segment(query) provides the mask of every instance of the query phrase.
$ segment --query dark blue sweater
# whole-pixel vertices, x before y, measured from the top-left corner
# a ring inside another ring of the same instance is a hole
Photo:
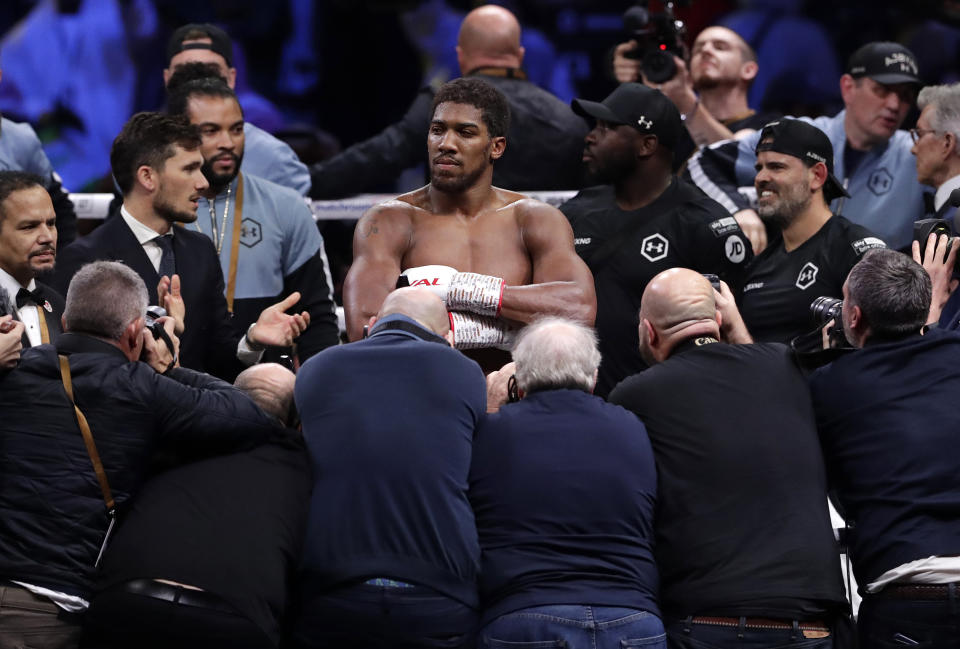
[[[309,588],[331,589],[371,577],[387,577],[431,588],[473,607],[477,602],[476,590],[479,550],[474,520],[466,494],[473,433],[486,408],[486,382],[478,365],[405,317],[392,316],[378,323],[369,339],[327,349],[306,361],[298,374],[295,395],[312,464],[314,483],[301,566]],[[398,320],[410,326],[410,331],[382,327]]]
[[[659,613],[656,601],[657,573],[653,558],[653,515],[656,499],[657,476],[651,446],[643,425],[632,413],[578,390],[551,390],[532,394],[486,418],[478,431],[471,470],[470,498],[475,510],[482,551],[481,592],[485,623],[502,614],[533,606],[563,604],[627,607]]]
[[[863,586],[900,564],[930,556],[952,556],[960,554],[960,412],[956,406],[960,389],[960,334],[933,330],[923,336],[913,335],[900,340],[873,344],[840,358],[811,376],[811,389],[829,477],[849,518],[854,521],[850,548],[857,581]]]

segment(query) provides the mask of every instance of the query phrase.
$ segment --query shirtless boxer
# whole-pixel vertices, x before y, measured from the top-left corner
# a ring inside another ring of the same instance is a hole
[[[435,96],[433,117],[428,136],[431,184],[373,207],[358,222],[354,238],[354,261],[344,284],[344,300],[349,339],[360,339],[363,328],[404,273],[401,283],[431,286],[448,304],[457,348],[509,346],[512,331],[540,314],[560,315],[593,326],[596,302],[591,272],[574,251],[572,230],[562,213],[547,204],[491,186],[493,163],[505,152],[509,110],[502,94],[490,85],[476,78],[460,78],[445,84]]]

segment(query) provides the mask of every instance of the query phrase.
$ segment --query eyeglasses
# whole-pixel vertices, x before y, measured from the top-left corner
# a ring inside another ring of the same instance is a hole
[[[909,132],[914,143],[915,144],[925,135],[929,133],[937,134],[937,131],[931,129],[911,128]]]

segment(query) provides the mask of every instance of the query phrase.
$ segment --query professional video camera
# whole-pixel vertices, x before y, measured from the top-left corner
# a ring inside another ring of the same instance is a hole
[[[674,5],[689,6],[691,0],[665,1],[663,13],[651,13],[648,8],[650,0],[641,0],[623,14],[623,24],[630,37],[638,42],[638,47],[624,55],[641,61],[641,69],[645,77],[652,83],[663,83],[676,76],[677,70],[673,57],[686,58],[686,47],[684,41],[686,34],[686,27],[683,21],[676,19],[674,12]]]
[[[919,243],[920,247],[921,260],[923,259],[923,255],[927,244],[927,240],[930,234],[935,234],[938,238],[942,234],[952,237],[951,229],[946,220],[935,218],[918,220],[914,222],[914,232],[913,239]],[[952,246],[952,240],[947,245],[944,255],[944,260],[949,253]]]

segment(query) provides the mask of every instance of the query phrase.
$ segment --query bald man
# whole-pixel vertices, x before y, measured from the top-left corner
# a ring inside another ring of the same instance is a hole
[[[830,648],[835,619],[846,604],[836,547],[828,512],[824,469],[807,385],[787,346],[779,344],[729,344],[721,341],[723,317],[716,304],[734,318],[726,289],[718,296],[705,278],[690,270],[677,268],[659,273],[644,289],[639,317],[642,353],[654,366],[625,380],[610,394],[609,401],[633,411],[646,425],[653,447],[659,474],[658,515],[655,522],[656,556],[661,578],[661,607],[670,647],[739,647],[745,634],[756,646],[778,646],[817,638],[826,643],[803,646]]]
[[[484,5],[469,12],[463,22],[458,36],[457,55],[462,76],[477,76],[492,84],[507,97],[511,114],[511,127],[507,135],[510,145],[494,171],[493,184],[501,188],[518,191],[577,189],[580,184],[580,160],[583,139],[587,131],[586,123],[572,112],[567,104],[530,82],[522,68],[524,50],[521,44],[521,28],[515,16],[505,8],[494,5]],[[329,199],[378,189],[393,184],[402,170],[425,162],[424,136],[431,121],[433,96],[438,88],[425,86],[419,93],[402,119],[379,134],[311,167],[312,188],[309,196],[316,199]]]
[[[445,304],[427,288],[408,287],[394,291],[385,297],[377,315],[369,319],[368,336],[361,341],[324,350],[307,361],[298,374],[295,395],[313,470],[314,487],[301,566],[300,605],[293,623],[293,646],[298,648],[345,647],[471,647],[477,619],[477,580],[480,552],[473,515],[466,494],[474,431],[486,407],[485,379],[478,365],[452,348]]]

